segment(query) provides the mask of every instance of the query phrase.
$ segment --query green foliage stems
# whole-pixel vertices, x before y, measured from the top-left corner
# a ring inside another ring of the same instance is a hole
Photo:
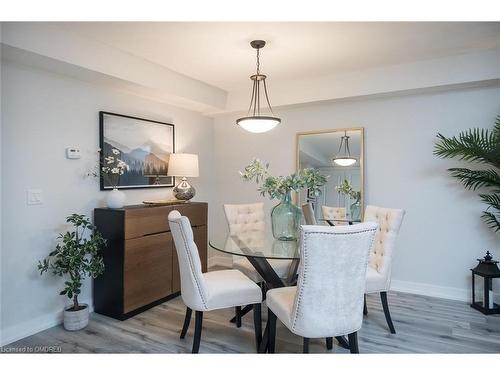
[[[303,189],[309,189],[310,193],[318,197],[321,193],[320,188],[326,184],[327,178],[316,169],[312,168],[306,168],[287,176],[281,176],[275,177],[269,175],[269,163],[264,164],[258,159],[253,159],[251,163],[245,167],[243,172],[239,172],[242,179],[246,181],[255,181],[257,184],[262,183],[258,190],[262,196],[268,195],[270,199],[280,199],[292,191],[299,191]]]

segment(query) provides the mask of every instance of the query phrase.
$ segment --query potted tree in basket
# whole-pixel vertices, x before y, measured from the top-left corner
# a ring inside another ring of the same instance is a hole
[[[481,190],[479,196],[482,202],[487,205],[481,216],[486,224],[496,233],[500,235],[500,116],[497,116],[493,129],[484,129],[476,128],[463,131],[457,136],[448,138],[438,133],[434,150],[434,154],[442,158],[457,158],[470,164],[475,163],[479,165],[480,169],[472,169],[464,167],[448,168],[450,175],[458,180],[469,190]],[[489,251],[483,259],[479,259],[479,265],[472,269],[472,306],[485,314],[496,313],[500,310],[493,300],[492,279],[498,277],[497,262],[493,260]],[[474,288],[476,277],[482,278],[484,283],[482,303],[475,301],[475,292]]]
[[[72,304],[64,309],[63,317],[64,321],[64,328],[71,331],[81,329],[87,326],[89,318],[89,308],[87,304],[79,304],[78,297],[81,292],[82,280],[87,276],[95,278],[104,272],[104,267],[103,259],[100,253],[106,242],[91,223],[89,219],[83,215],[73,214],[67,217],[66,222],[73,225],[74,229],[58,236],[61,241],[55,248],[43,261],[39,261],[38,268],[41,274],[50,271],[55,275],[68,278],[60,295],[65,295],[72,300]],[[87,236],[88,231],[92,232]]]

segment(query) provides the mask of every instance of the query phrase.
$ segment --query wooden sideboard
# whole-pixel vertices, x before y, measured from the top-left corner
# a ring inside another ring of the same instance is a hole
[[[123,320],[177,296],[180,294],[180,277],[177,257],[167,218],[170,211],[177,210],[184,216],[189,218],[192,226],[195,242],[199,250],[203,272],[207,271],[207,224],[208,204],[200,202],[161,206],[138,205],[128,206],[121,209],[99,208],[94,209],[94,222],[97,229],[108,242],[103,254],[105,269],[104,273],[94,280],[93,288],[94,294],[94,312]]]

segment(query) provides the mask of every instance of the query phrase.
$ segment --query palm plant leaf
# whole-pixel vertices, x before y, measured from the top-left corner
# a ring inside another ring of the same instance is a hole
[[[500,143],[500,116],[497,116],[494,127],[493,132],[494,136],[496,140],[497,144]]]
[[[482,217],[488,226],[496,232],[500,232],[500,216],[487,211],[484,211]]]
[[[500,176],[498,172],[494,169],[482,170],[472,170],[465,168],[450,168],[448,170],[451,176],[458,179],[462,182],[466,189],[475,190],[479,188],[486,187],[500,187]]]
[[[500,194],[496,193],[497,194],[494,193],[490,194],[480,194],[479,197],[480,195],[482,201],[495,209],[500,212]]]
[[[475,128],[462,132],[456,137],[447,138],[439,132],[437,136],[439,140],[434,149],[434,154],[442,158],[450,158],[457,157],[461,160],[472,162],[482,162],[490,164],[500,169],[500,147],[495,132],[491,132],[487,129],[479,129]]]
[[[500,176],[499,172],[500,166],[500,116],[497,116],[493,130],[475,128],[464,131],[453,137],[448,138],[438,133],[434,151],[435,155],[442,158],[452,158],[456,157],[463,161],[483,163],[488,164],[494,168],[479,170],[473,170],[466,168],[452,168],[448,169],[452,177],[456,178],[464,185],[466,189],[475,190],[481,188],[490,188],[491,190],[486,194],[480,194],[481,200],[489,206],[483,213],[482,217],[488,226],[496,232],[500,232]],[[491,209],[497,212],[488,211]]]

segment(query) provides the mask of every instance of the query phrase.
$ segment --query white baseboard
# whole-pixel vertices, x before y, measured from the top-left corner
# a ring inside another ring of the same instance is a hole
[[[4,346],[24,338],[58,325],[63,323],[63,316],[62,311],[56,312],[58,313],[47,314],[25,322],[3,329],[0,338],[0,346]],[[89,311],[93,313],[93,306],[91,306]]]
[[[445,287],[436,285],[392,279],[390,289],[396,291],[427,296],[460,301],[469,302],[471,297],[471,293],[469,289],[464,289],[449,287]]]

